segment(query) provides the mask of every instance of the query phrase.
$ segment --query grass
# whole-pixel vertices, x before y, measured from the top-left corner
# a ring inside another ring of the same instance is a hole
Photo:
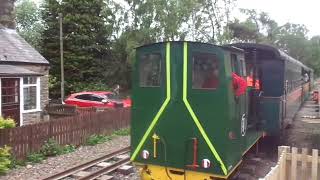
[[[35,153],[31,153],[28,155],[26,161],[27,159],[27,162],[35,163],[39,163],[43,161],[43,160],[47,158],[41,153],[33,152]]]
[[[113,135],[118,136],[126,136],[130,135],[130,128],[124,128],[113,132]]]
[[[107,141],[112,139],[111,136],[99,135],[94,135],[96,134],[89,136],[87,139],[86,144],[90,146],[92,146],[103,143]]]
[[[124,128],[113,132],[110,136],[104,135],[97,135],[95,134],[88,137],[86,141],[86,145],[92,146],[106,142],[112,139],[117,136],[128,136],[130,133],[130,128]]]
[[[10,157],[11,162],[9,166],[10,169],[19,168],[17,167],[25,166],[26,165],[26,161],[24,160],[16,159],[15,157],[11,156],[11,159]]]
[[[62,154],[65,154],[73,152],[77,149],[76,148],[74,145],[64,145],[66,146],[62,147]]]
[[[62,146],[58,144],[55,140],[51,139],[50,139],[44,143],[39,152],[34,152],[29,154],[27,157],[26,161],[32,163],[39,163],[46,159],[47,157],[60,155],[70,153],[75,151],[76,149],[77,148],[73,145],[68,145]]]

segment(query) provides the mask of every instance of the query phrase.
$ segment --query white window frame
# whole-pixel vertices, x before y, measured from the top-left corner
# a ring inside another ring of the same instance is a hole
[[[20,91],[21,99],[20,97],[21,102],[22,106],[21,104],[21,109],[20,109],[22,113],[28,113],[37,112],[41,111],[40,102],[40,77],[36,77],[36,84],[24,84],[23,82],[23,78],[25,77],[21,77],[20,80]],[[35,109],[27,110],[24,109],[24,88],[26,88],[27,87],[36,87],[36,107]]]

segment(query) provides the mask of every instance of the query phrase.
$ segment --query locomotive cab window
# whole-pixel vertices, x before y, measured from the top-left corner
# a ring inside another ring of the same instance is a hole
[[[237,56],[235,54],[231,54],[231,62],[232,72],[237,73],[235,74],[240,75],[240,71],[239,64],[237,60]]]
[[[140,72],[140,76],[139,74],[140,80],[140,86],[143,87],[159,87],[160,85],[161,65],[161,55],[156,53],[151,53],[149,54],[143,54],[140,58],[139,66]]]
[[[193,56],[193,63],[192,70],[193,68],[192,79],[192,88],[195,89],[216,89],[219,85],[219,71],[218,60],[216,56],[217,55],[206,53],[195,53]]]

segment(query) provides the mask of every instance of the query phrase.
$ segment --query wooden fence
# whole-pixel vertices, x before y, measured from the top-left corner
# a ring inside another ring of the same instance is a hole
[[[123,128],[129,127],[130,119],[130,109],[126,108],[121,108],[117,109],[111,109],[97,112],[91,111],[82,112],[73,116],[62,117],[54,120],[10,129],[0,129],[0,146],[8,145],[8,146],[12,147],[13,154],[18,158],[24,158],[28,153],[38,151],[46,140],[52,138],[62,145],[69,144],[78,145],[83,144],[90,135],[95,134],[109,134],[113,131]]]
[[[50,119],[55,119],[67,116],[72,116],[80,114],[80,113],[93,112],[107,111],[111,109],[107,107],[78,107],[73,105],[61,104],[53,104],[51,103],[46,106],[45,110],[48,115],[50,115]]]
[[[308,149],[302,148],[301,154],[298,152],[298,148],[294,147],[291,148],[287,146],[280,146],[278,150],[278,157],[279,157],[277,165],[271,168],[271,170],[266,177],[259,179],[262,180],[318,180],[319,176],[319,169],[320,157],[317,149],[312,149],[312,155],[308,155]]]

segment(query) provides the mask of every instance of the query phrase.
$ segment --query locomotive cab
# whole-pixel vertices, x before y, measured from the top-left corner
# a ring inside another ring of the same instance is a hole
[[[131,160],[142,167],[143,177],[149,177],[153,179],[211,179],[215,177],[228,178],[240,163],[243,155],[262,135],[257,129],[248,129],[248,92],[236,97],[233,85],[232,73],[235,73],[242,78],[246,79],[246,66],[244,58],[244,52],[240,49],[229,47],[222,47],[209,44],[193,42],[165,42],[142,46],[136,49],[136,59],[133,71],[133,85],[132,96],[133,102],[131,128]]]

